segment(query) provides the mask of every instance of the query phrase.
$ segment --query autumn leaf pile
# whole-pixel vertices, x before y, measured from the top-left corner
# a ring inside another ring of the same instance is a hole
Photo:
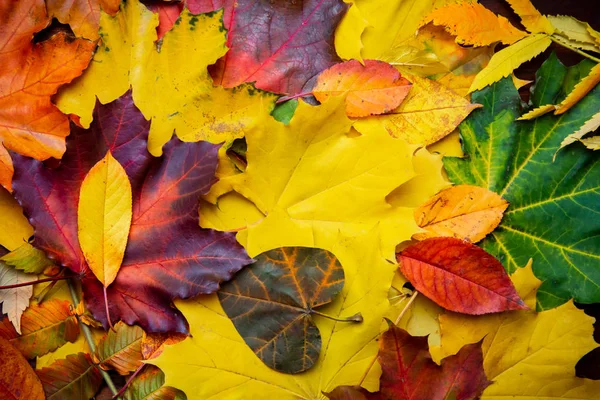
[[[575,375],[578,361],[599,347],[593,337],[595,320],[581,308],[600,302],[600,158],[594,151],[600,149],[600,33],[587,23],[565,15],[543,15],[527,0],[506,0],[516,18],[514,23],[476,2],[455,0],[160,1],[126,0],[0,0],[0,373],[0,399],[415,399],[600,399],[600,382]],[[519,79],[519,67],[534,57],[544,58],[533,82]],[[564,47],[582,58],[576,65],[565,66],[549,48]]]

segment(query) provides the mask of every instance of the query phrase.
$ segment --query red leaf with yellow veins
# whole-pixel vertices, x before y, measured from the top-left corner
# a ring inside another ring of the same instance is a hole
[[[51,96],[55,94],[60,86],[79,76],[90,61],[95,43],[81,39],[72,40],[63,33],[59,33],[42,42],[33,44],[33,35],[48,25],[50,21],[44,0],[0,0],[0,13],[2,20],[0,27],[0,114],[0,184],[11,191],[11,180],[14,169],[7,149],[42,161],[51,157],[60,158],[65,150],[65,138],[69,133],[69,119],[51,101]]]
[[[133,103],[130,93],[107,105],[98,104],[94,112],[94,122],[88,130],[74,127],[67,141],[67,150],[59,167],[53,168],[38,161],[15,155],[15,194],[35,229],[35,246],[42,249],[53,259],[81,275],[84,296],[89,309],[97,320],[108,326],[102,286],[93,275],[85,262],[77,237],[77,212],[80,186],[88,171],[110,150],[113,156],[124,168],[131,182],[133,197],[133,215],[128,243],[122,265],[116,279],[106,290],[111,321],[123,320],[127,324],[139,324],[146,332],[187,331],[186,321],[182,315],[171,303],[176,298],[185,298],[217,291],[220,283],[227,280],[251,260],[232,234],[200,229],[198,225],[198,201],[200,195],[207,193],[215,178],[218,146],[204,142],[186,143],[174,140],[166,144],[162,158],[153,158],[146,149],[149,124]]]
[[[500,262],[479,247],[459,239],[448,237],[438,237],[424,240],[407,248],[397,255],[398,260],[402,274],[412,283],[417,290],[441,306],[449,310],[461,313],[477,315],[512,310],[529,309],[517,293],[508,275]]]
[[[73,342],[79,337],[79,326],[76,317],[70,312],[70,303],[62,300],[53,299],[39,305],[33,304],[25,310],[21,318],[21,336],[17,333],[6,316],[0,323],[0,337],[7,340],[27,358],[31,359],[46,354],[59,348],[68,342]]]
[[[376,393],[369,393],[364,389],[345,386],[339,387],[327,395],[330,399],[337,400],[349,399],[424,400],[435,400],[458,399],[465,400],[478,399],[485,388],[492,383],[485,376],[483,365],[483,355],[480,343],[464,346],[456,355],[443,359],[440,366],[433,362],[429,353],[426,337],[412,337],[404,330],[391,324],[389,331],[384,333],[380,342],[379,359],[382,369],[380,391]]]

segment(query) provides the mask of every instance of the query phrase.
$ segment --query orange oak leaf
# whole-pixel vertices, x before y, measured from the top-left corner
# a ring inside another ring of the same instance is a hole
[[[408,94],[412,84],[406,79],[392,66],[385,62],[374,60],[365,60],[364,66],[355,59],[336,65],[322,72],[318,77],[313,93],[319,102],[324,102],[331,96],[346,94],[346,112],[349,117],[364,117],[386,113],[398,107]]]
[[[101,10],[111,15],[115,15],[119,9],[120,0],[46,0],[47,11],[50,16],[58,19],[62,24],[69,24],[76,36],[94,40],[98,39],[99,35],[99,23]]]
[[[484,188],[471,185],[457,185],[443,190],[414,210],[415,222],[426,231],[414,234],[412,239],[421,240],[433,237],[448,236],[475,243],[481,240],[499,224],[505,211],[509,204],[497,194]]]
[[[477,246],[459,239],[447,237],[427,239],[404,249],[397,257],[402,274],[411,282],[416,289],[442,307],[455,312],[476,315],[510,310],[529,309],[517,293],[509,277],[501,263],[492,256]]]
[[[333,400],[358,400],[362,399],[377,400],[444,400],[449,399],[474,400],[479,398],[485,388],[492,383],[486,377],[483,367],[483,355],[481,347],[481,342],[464,346],[456,355],[445,358],[439,366],[433,362],[428,350],[427,337],[412,337],[404,330],[391,324],[389,330],[384,333],[380,342],[379,359],[382,370],[379,392],[371,393],[362,388],[347,386],[340,386],[326,396]]]
[[[0,359],[2,366],[0,369],[0,399],[29,400],[42,400],[45,398],[41,382],[22,354],[10,344],[7,340],[0,338]]]
[[[26,309],[21,318],[21,336],[17,333],[12,324],[6,316],[0,323],[0,337],[7,340],[29,360],[55,350],[68,342],[73,342],[79,337],[79,326],[76,317],[70,311],[69,301],[52,299],[39,305],[34,303]]]
[[[65,33],[57,33],[45,41],[33,44],[33,35],[49,24],[50,20],[43,0],[21,0],[17,2],[6,0],[0,0],[0,13],[3,19],[0,29],[0,116],[0,184],[10,191],[14,169],[7,149],[40,160],[51,158],[61,158],[65,150],[65,138],[69,133],[69,119],[51,101],[51,96],[55,94],[60,86],[79,76],[89,63],[95,43],[82,39],[71,40]]]
[[[436,25],[440,25],[445,27],[446,31],[456,36],[456,42],[461,44],[479,46],[486,46],[498,42],[509,45],[527,36],[528,34],[517,29],[504,17],[496,15],[479,3],[474,3],[464,2],[457,4],[452,4],[439,8],[435,10],[425,18],[423,24],[432,22]]]

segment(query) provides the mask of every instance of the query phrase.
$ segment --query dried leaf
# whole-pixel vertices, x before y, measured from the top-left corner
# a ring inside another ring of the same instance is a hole
[[[569,16],[560,15],[556,16],[546,16],[556,29],[556,33],[563,35],[567,41],[575,43],[575,47],[584,48],[591,51],[600,52],[600,47],[591,33],[590,29],[591,29],[590,25],[586,23]]]
[[[0,290],[0,314],[6,314],[17,332],[21,335],[21,317],[24,311],[29,305],[29,301],[33,293],[33,287],[30,285],[16,288]],[[4,286],[35,281],[36,275],[27,274],[15,269],[0,262],[0,286]]]
[[[386,113],[398,107],[408,94],[412,84],[400,75],[398,71],[389,64],[374,60],[365,60],[364,66],[354,59],[334,66],[322,72],[318,77],[313,93],[320,102],[326,101],[331,96],[345,95],[346,107],[346,112],[349,117],[363,117]]]
[[[413,284],[416,289],[442,307],[455,312],[477,315],[511,310],[528,309],[519,297],[501,263],[479,247],[455,238],[430,238],[408,247],[397,256],[402,274]]]
[[[60,158],[65,150],[65,138],[69,133],[68,117],[60,112],[51,101],[51,96],[55,94],[59,87],[80,75],[89,63],[95,43],[81,39],[72,40],[63,33],[59,33],[42,42],[33,44],[33,35],[50,23],[43,0],[24,0],[16,2],[3,1],[0,10],[3,20],[0,30],[0,64],[3,68],[0,72],[0,184],[10,191],[13,166],[7,149],[42,161],[51,157]]]
[[[122,375],[127,375],[131,372],[135,371],[143,362],[141,342],[144,331],[137,326],[129,326],[120,321],[115,325],[114,330],[110,329],[104,338],[99,341],[96,352],[93,356],[94,362],[99,364],[102,369],[113,369]]]
[[[466,345],[456,355],[444,359],[439,366],[432,361],[428,351],[427,338],[410,336],[406,331],[391,324],[389,330],[383,334],[380,342],[379,361],[382,367],[381,385],[378,393],[371,393],[361,388],[346,387],[342,386],[327,394],[328,398],[333,400],[368,399],[378,400],[407,399],[415,400],[478,399],[481,394],[492,382],[487,379],[483,369],[483,359],[481,343]]]
[[[298,247],[285,247],[262,253],[256,257],[256,262],[238,274],[218,292],[221,305],[246,343],[265,364],[276,371],[292,374],[303,372],[311,368],[318,359],[321,348],[321,335],[312,318],[315,308],[328,304],[339,294],[344,284],[344,271],[338,259],[329,251],[318,249]],[[348,321],[361,322],[362,317],[355,315]]]
[[[81,248],[89,267],[101,283],[106,287],[114,281],[121,266],[128,239],[132,216],[132,190],[126,171],[108,150],[105,157],[96,163],[88,172],[81,185],[78,207],[78,237]]]
[[[2,362],[2,368],[0,368],[0,398],[6,399],[25,400],[44,400],[45,398],[43,389],[39,379],[27,361],[20,352],[13,347],[8,341],[0,337],[0,359]]]
[[[41,304],[33,304],[23,313],[21,321],[22,327],[21,336],[16,332],[6,316],[0,324],[0,336],[7,340],[28,359],[39,357],[57,349],[68,342],[73,342],[79,337],[79,326],[76,318],[70,311],[70,304],[66,301],[52,299]]]
[[[369,125],[379,125],[384,127],[392,136],[401,138],[411,144],[428,145],[441,139],[453,131],[473,109],[480,107],[480,104],[472,104],[467,100],[437,82],[428,79],[410,75],[409,79],[413,85],[407,97],[398,108],[385,115],[375,116],[357,121],[354,126],[360,132],[365,131]]]
[[[29,243],[25,243],[20,246],[9,253],[0,258],[0,262],[13,267],[26,273],[33,274],[41,274],[48,267],[53,265],[52,261],[47,258],[44,252],[34,247]]]
[[[81,353],[69,355],[64,359],[58,360],[48,367],[35,371],[42,383],[47,400],[59,400],[63,399],[76,400],[84,400],[92,398],[95,395],[103,381],[100,373],[87,354]]]
[[[517,42],[512,45],[497,52],[491,59],[489,63],[477,76],[470,87],[469,92],[481,89],[509,75],[519,66],[523,63],[530,60],[544,51],[551,45],[552,41],[546,34],[533,34]]]
[[[425,232],[413,234],[413,239],[422,240],[433,237],[446,236],[457,238],[474,243],[483,239],[488,233],[492,232],[501,221],[504,210],[508,207],[508,203],[495,193],[481,187],[469,185],[457,185],[443,190],[414,210],[415,220],[420,227],[425,229]]]
[[[110,150],[115,159],[124,167],[131,181],[134,200],[132,224],[123,263],[116,280],[107,288],[108,307],[111,318],[115,322],[120,319],[129,324],[138,324],[148,331],[167,331],[188,332],[184,317],[170,304],[175,297],[188,297],[217,291],[220,282],[227,280],[244,265],[250,262],[243,248],[237,244],[232,234],[203,230],[198,227],[197,204],[200,195],[207,192],[214,179],[218,146],[207,143],[183,143],[176,139],[167,145],[164,157],[155,158],[145,151],[149,123],[134,105],[130,93],[120,99],[107,105],[98,105],[95,113],[95,121],[89,130],[74,127],[68,141],[69,149],[58,168],[49,168],[36,161],[20,157],[15,180],[15,192],[36,227],[35,245],[61,264],[82,276],[84,299],[97,320],[108,326],[102,285],[89,270],[79,246],[77,235],[77,205],[81,183],[90,168]]]
[[[456,36],[456,42],[465,45],[484,46],[499,42],[509,45],[527,36],[527,34],[515,28],[505,17],[496,15],[479,3],[474,3],[464,2],[462,3],[452,4],[436,9],[425,18],[423,24],[432,22],[436,25],[440,25],[445,27],[446,31]]]

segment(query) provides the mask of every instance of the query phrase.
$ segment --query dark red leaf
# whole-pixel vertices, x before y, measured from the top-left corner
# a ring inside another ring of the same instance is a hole
[[[449,310],[462,313],[476,315],[511,310],[528,309],[517,293],[508,275],[499,261],[479,247],[459,239],[448,237],[437,237],[427,239],[409,247],[397,255],[398,260],[402,274],[412,283],[417,290],[441,306]]]
[[[154,158],[145,150],[149,124],[133,103],[130,92],[114,102],[106,105],[98,104],[94,112],[94,121],[89,130],[74,127],[67,141],[67,151],[58,168],[50,168],[37,161],[16,156],[15,193],[35,229],[35,245],[44,250],[53,258],[82,276],[84,296],[95,318],[106,326],[107,322],[101,285],[87,267],[77,239],[77,207],[80,185],[90,168],[110,150],[125,169],[131,181],[133,193],[133,216],[129,239],[122,266],[117,278],[107,289],[110,314],[113,321],[122,320],[130,325],[136,323],[149,332],[187,331],[185,319],[172,304],[173,298],[185,298],[216,291],[220,284],[251,261],[233,235],[199,228],[197,208],[199,196],[208,191],[215,178],[218,146],[203,142],[189,143],[173,140],[166,145],[162,158]]]
[[[479,398],[484,389],[492,383],[486,379],[483,367],[483,356],[481,348],[481,342],[464,346],[456,355],[444,359],[439,366],[432,361],[428,350],[427,337],[413,337],[401,328],[391,325],[389,330],[383,334],[380,344],[379,359],[382,369],[382,374],[380,382],[380,391],[376,393],[369,393],[365,389],[345,386],[339,387],[328,394],[328,398],[337,400],[348,399],[424,400],[444,400],[448,399],[467,400]]]

